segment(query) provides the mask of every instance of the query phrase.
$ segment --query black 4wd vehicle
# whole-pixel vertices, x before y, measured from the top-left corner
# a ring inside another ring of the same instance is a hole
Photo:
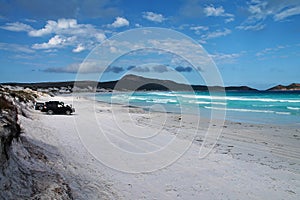
[[[36,111],[37,110],[42,110],[44,106],[44,103],[40,102],[36,102],[34,107]]]
[[[40,111],[44,112],[48,112],[46,113],[50,115],[55,114],[65,114],[69,115],[74,112],[75,112],[75,109],[68,105],[64,105],[64,103],[63,102],[55,101],[48,101],[50,102],[45,102],[43,109]]]

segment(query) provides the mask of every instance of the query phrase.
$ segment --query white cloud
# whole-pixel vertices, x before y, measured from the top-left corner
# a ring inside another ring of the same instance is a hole
[[[278,55],[282,55],[282,53],[278,53],[279,52],[291,47],[293,46],[287,45],[283,45],[285,46],[279,45],[278,46],[270,48],[266,48],[263,50],[256,53],[257,58],[258,57],[271,56],[275,56],[276,54],[277,52],[278,54]],[[298,45],[293,45],[296,46]]]
[[[37,20],[31,19],[25,19],[26,22],[35,23],[37,22]]]
[[[189,30],[192,30],[196,33],[194,34],[200,35],[203,31],[207,31],[209,28],[206,26],[193,26],[189,28],[191,29]]]
[[[228,23],[232,21],[234,21],[234,15],[229,13],[228,12],[227,14],[222,6],[218,7],[213,7],[215,6],[211,5],[206,7],[203,9],[205,15],[207,16],[224,17],[230,17],[226,19],[225,22]]]
[[[99,67],[98,63],[94,62],[85,62],[83,63],[73,63],[65,67],[54,67],[48,68],[44,70],[45,72],[60,73],[77,73],[79,72],[84,74],[87,73],[96,73],[103,72],[104,68],[103,67]]]
[[[39,37],[53,33],[57,32],[57,22],[50,20],[48,21],[47,22],[47,23],[44,28],[36,30],[32,30],[28,32],[28,35],[34,37]]]
[[[283,11],[278,13],[274,15],[274,19],[275,21],[279,21],[291,16],[300,14],[300,6],[296,7],[295,7],[284,10]]]
[[[103,47],[107,48],[105,52],[111,55],[118,54],[124,52],[124,49],[131,49],[133,48],[138,50],[147,48],[151,47],[154,49],[162,49],[161,53],[172,52],[176,55],[181,55],[190,62],[193,63],[198,70],[202,70],[210,67],[211,61],[207,54],[204,50],[199,47],[199,44],[193,42],[187,39],[178,38],[161,40],[148,39],[147,41],[142,41],[137,38],[136,40],[134,39],[127,41],[110,40],[105,43]],[[146,63],[157,63],[161,65],[156,64],[154,68],[149,68],[149,72],[166,72],[168,67],[167,63],[165,56],[159,56],[159,58],[150,58],[140,59],[140,57],[136,60],[131,57],[129,60],[123,59],[115,66],[120,66],[124,69],[129,66],[138,66],[142,65]],[[92,61],[85,65],[80,67],[83,73],[103,72],[106,68],[107,64],[110,63],[109,58],[109,56],[106,56],[102,59],[91,59]],[[61,72],[76,73],[79,67],[75,65],[62,68],[50,68],[46,71],[53,72]],[[115,68],[110,70],[120,71],[120,69]],[[148,70],[145,68],[140,68],[136,70]],[[98,54],[96,50],[93,57],[98,57],[94,55]],[[145,55],[150,55],[147,50]],[[131,53],[137,53],[135,50]],[[157,50],[153,51],[157,53]],[[101,53],[102,57],[104,55]]]
[[[281,21],[289,17],[300,14],[300,1],[296,0],[282,1],[276,1],[256,0],[251,0],[251,1],[247,3],[247,9],[249,13],[250,14],[248,18],[237,27],[238,29],[247,30],[252,30],[256,31],[261,30],[266,26],[262,23],[269,17],[272,17],[275,22],[277,21]]]
[[[94,35],[93,36],[97,39],[97,41],[101,42],[105,40],[106,38],[105,34],[101,32],[96,32],[92,34]],[[87,36],[86,38],[88,38]]]
[[[215,8],[215,7],[211,5],[212,6],[208,6],[204,8],[204,12],[206,15],[207,16],[223,16],[225,12],[225,11],[222,6],[221,6],[217,8]]]
[[[214,53],[216,54],[211,54],[209,55],[216,63],[221,64],[231,64],[236,62],[237,58],[238,58],[243,54],[241,53],[233,53],[229,54],[221,53]]]
[[[25,32],[23,31],[27,32],[33,30],[33,28],[29,25],[23,23],[17,22],[13,22],[15,23],[6,23],[6,25],[0,27],[3,29],[16,32]]]
[[[119,52],[118,51],[118,49],[116,47],[112,46],[110,48],[110,52],[113,53]]]
[[[193,43],[187,40],[183,39],[184,40],[171,39],[167,39],[165,40],[159,40],[161,41],[155,40],[149,40],[149,45],[150,43],[152,47],[160,49],[164,49],[165,51],[176,52],[176,54],[180,55],[187,59],[192,63],[194,62],[197,66],[195,66],[197,69],[201,71],[209,65],[210,61],[207,56],[205,52],[200,47],[199,49],[199,44]],[[194,50],[198,49],[197,50],[197,51]]]
[[[82,44],[78,44],[76,48],[72,50],[74,53],[78,53],[84,51],[85,49],[85,48]]]
[[[47,23],[44,28],[43,28],[36,30],[32,30],[28,32],[29,36],[35,37],[39,37],[51,34],[70,35],[75,35],[80,36],[91,37],[91,35],[96,35],[103,34],[101,30],[97,30],[93,25],[87,24],[78,24],[76,19],[66,19],[62,18],[64,19],[58,19],[57,21],[49,20],[48,19]]]
[[[165,20],[166,20],[162,14],[159,14],[151,12],[143,12],[143,18],[144,18],[150,21],[157,22],[161,23],[162,22]]]
[[[233,18],[229,18],[225,19],[225,23],[228,23],[234,21],[234,18],[232,17]]]
[[[250,25],[241,25],[236,27],[237,29],[244,30],[251,30],[256,31],[264,29],[265,25],[260,23],[256,23],[258,24]]]
[[[207,34],[202,36],[202,39],[205,40],[206,40],[219,37],[224,36],[225,36],[231,33],[231,30],[230,30],[226,28],[223,30],[219,30],[212,32],[211,32]]]
[[[258,15],[255,17],[260,18],[264,15],[267,14],[269,14],[264,12],[264,11],[268,3],[269,2],[264,1],[260,1],[252,0],[249,4],[248,10],[251,14]]]
[[[29,47],[24,45],[15,44],[7,43],[1,43],[0,41],[0,50],[9,51],[17,52],[28,53],[33,53],[36,52]]]
[[[146,63],[148,64],[144,64],[133,66],[133,65],[127,68],[128,71],[133,72],[138,72],[142,74],[145,73],[153,72],[156,73],[161,73],[170,72],[170,70],[166,65],[155,63]]]
[[[73,63],[71,64],[66,67],[54,67],[48,68],[43,71],[47,72],[60,73],[77,73],[80,67],[80,63]]]
[[[205,30],[203,31],[210,29],[206,26],[194,26],[189,28],[192,30],[199,31],[201,30]]]
[[[73,47],[73,52],[77,53],[82,51],[85,49],[90,49],[94,47],[97,43],[101,42],[106,39],[106,37],[103,31],[95,28],[92,24],[78,24],[76,19],[65,19],[63,18],[56,21],[48,20],[46,24],[43,28],[39,29],[35,29],[29,25],[20,22],[8,23],[0,28],[16,32],[21,32],[19,31],[27,32],[29,36],[34,37],[43,37],[49,35],[52,37],[46,42],[32,45],[32,48],[37,49],[41,49],[60,48],[64,47],[69,46]]]
[[[95,28],[92,24],[78,24],[76,19],[65,19],[63,18],[56,21],[52,20],[48,20],[46,24],[43,28],[39,29],[35,29],[29,25],[20,22],[8,23],[0,28],[11,31],[18,32],[27,32],[29,36],[34,37],[42,37],[50,35],[52,37],[46,42],[32,45],[32,48],[37,49],[43,49],[60,48],[64,47],[69,46],[73,47],[73,52],[76,53],[83,51],[85,49],[91,49],[100,42],[106,39],[106,37],[103,31]],[[120,24],[120,20],[118,23]]]
[[[42,49],[57,48],[61,48],[70,45],[72,45],[76,39],[76,37],[75,36],[71,37],[66,37],[58,35],[53,36],[55,37],[49,38],[51,39],[47,42],[39,44],[35,44],[31,47],[34,49]]]
[[[129,21],[125,18],[120,17],[116,17],[115,21],[111,24],[110,23],[109,27],[117,28],[125,26],[129,26]]]

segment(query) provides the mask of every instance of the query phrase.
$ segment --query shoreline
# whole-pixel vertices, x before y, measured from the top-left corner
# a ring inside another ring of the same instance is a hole
[[[110,139],[121,147],[134,152],[138,150],[121,139],[122,134],[113,125],[112,113],[118,114],[126,127],[131,127],[128,118],[122,115],[130,110],[131,120],[151,131],[156,130],[163,120],[164,116],[168,118],[165,124],[161,138],[171,138],[179,127],[185,131],[177,137],[182,141],[189,139],[189,133],[195,129],[195,120],[192,116],[179,126],[178,121],[178,115],[153,112],[151,115],[139,108],[130,108],[119,105],[112,105],[82,98],[77,99],[66,95],[43,99],[46,100],[60,100],[75,105],[76,114],[70,116],[58,115],[49,116],[33,110],[33,121],[21,121],[24,126],[26,135],[56,147],[63,156],[63,163],[56,164],[60,168],[65,176],[76,199],[93,198],[106,194],[107,199],[135,199],[139,198],[152,199],[178,199],[221,198],[239,199],[252,198],[297,199],[300,195],[298,186],[300,182],[300,153],[299,144],[300,130],[296,128],[289,128],[278,125],[258,125],[229,122],[224,123],[223,131],[214,148],[209,155],[201,159],[199,157],[199,149],[203,143],[207,121],[201,121],[199,132],[189,149],[174,162],[161,169],[152,172],[132,174],[119,171],[104,164],[96,158],[91,153],[82,143],[82,138],[78,134],[78,122],[90,124],[81,128],[85,131],[81,134],[91,134],[92,138],[99,127],[108,134],[113,134]],[[89,127],[91,122],[89,115],[91,111],[101,123],[96,126]],[[112,156],[111,149],[102,149],[103,153]],[[97,149],[104,145],[104,141],[97,143]],[[154,147],[145,145],[141,146],[146,150]],[[41,127],[45,131],[37,131],[35,127]],[[81,182],[74,174],[85,180]],[[115,158],[119,163],[123,158]]]
[[[229,111],[225,111],[225,117],[224,122],[240,123],[251,125],[265,125],[280,126],[287,127],[300,128],[300,122],[296,124],[294,123],[292,123],[287,120],[284,123],[283,121],[271,122],[273,120],[267,121],[259,121],[261,122],[251,120],[249,119],[238,119],[238,117],[236,116],[229,119],[227,118],[228,112]],[[81,98],[85,98],[90,100],[102,103],[109,105],[111,104],[124,106],[125,107],[131,107],[143,109],[148,111],[149,107],[145,106],[132,105],[128,105],[120,103],[115,103],[98,100],[93,96],[89,97],[88,95],[92,94],[93,95],[97,94],[98,95],[103,94],[101,93],[84,93],[86,95],[82,95],[83,93],[77,93]],[[180,112],[176,112],[169,110],[171,111],[166,111],[166,113],[175,114],[181,114]],[[187,113],[184,114],[187,115],[198,116],[197,114]],[[210,118],[206,116],[201,116],[201,118],[205,118],[205,119],[209,120]],[[165,113],[163,111],[153,110],[150,111],[157,112],[161,112]],[[74,94],[67,94],[64,96],[74,96]],[[223,120],[221,119],[217,119],[221,121]],[[250,113],[254,115],[256,114]]]

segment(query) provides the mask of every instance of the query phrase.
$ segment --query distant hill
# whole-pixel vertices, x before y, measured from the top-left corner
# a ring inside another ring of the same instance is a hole
[[[280,85],[275,86],[271,88],[267,89],[267,91],[300,91],[300,84],[296,83],[292,83],[292,84],[286,86]]]
[[[73,90],[84,91],[92,91],[96,89],[99,91],[104,90],[119,90],[124,91],[128,90],[143,91],[148,91],[152,90],[163,91],[171,90],[176,91],[189,91],[193,90],[198,91],[208,91],[208,89],[213,90],[220,90],[224,89],[227,91],[257,91],[256,89],[245,86],[232,86],[224,88],[220,86],[212,86],[208,87],[204,85],[190,85],[178,83],[170,80],[164,80],[147,78],[139,76],[133,75],[127,75],[117,81],[102,82],[86,81],[77,81],[74,89],[74,81],[60,82],[52,82],[30,83],[3,83],[3,85],[9,85],[13,86],[26,87],[30,88],[34,90],[47,90],[60,92],[72,92]]]
[[[159,90],[164,91],[168,90],[179,91],[189,91],[193,90],[198,91],[208,91],[208,89],[215,90],[220,90],[224,89],[223,87],[217,86],[213,86],[209,87],[202,85],[190,85],[178,83],[168,80],[152,79],[134,75],[126,75],[121,79],[117,85],[117,89],[124,90]],[[227,91],[238,90],[250,91],[248,90],[257,90],[246,86],[234,86],[232,87],[225,87],[226,92]],[[137,86],[141,86],[142,87],[137,87]]]
[[[167,80],[152,79],[134,75],[127,75],[118,81],[118,82],[115,88],[117,90],[155,90],[164,91],[168,90],[179,91],[187,91],[192,90],[191,86],[184,84],[177,83],[173,81]]]

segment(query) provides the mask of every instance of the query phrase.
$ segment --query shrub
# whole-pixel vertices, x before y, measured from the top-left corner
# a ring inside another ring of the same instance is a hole
[[[11,103],[12,102],[10,102],[3,97],[4,96],[0,96],[0,110],[9,109],[11,109],[13,107]]]
[[[33,93],[31,93],[23,91],[10,91],[10,95],[15,98],[17,97],[18,98],[20,102],[25,102],[25,103],[29,101],[35,101],[35,94]]]

